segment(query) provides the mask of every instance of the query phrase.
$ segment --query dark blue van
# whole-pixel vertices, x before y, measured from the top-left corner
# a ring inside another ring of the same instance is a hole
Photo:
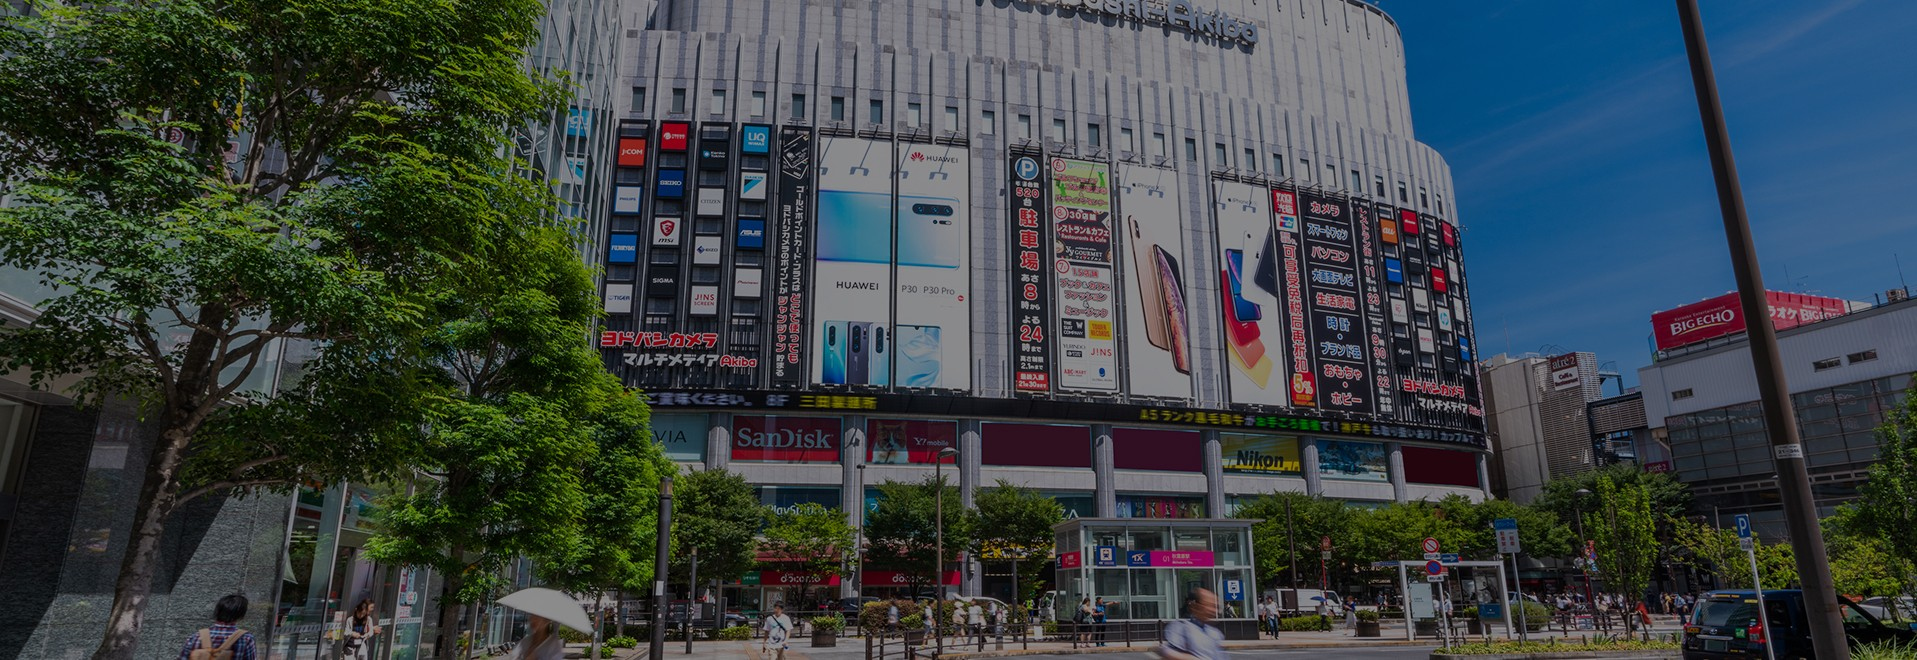
[[[1802,590],[1767,590],[1763,592],[1764,609],[1769,621],[1769,630],[1763,625],[1758,613],[1758,602],[1755,592],[1750,590],[1711,591],[1702,596],[1684,630],[1682,650],[1684,660],[1714,660],[1730,658],[1764,658],[1766,643],[1773,646],[1776,660],[1810,659],[1814,657]],[[1889,640],[1908,643],[1917,640],[1917,630],[1887,625],[1860,609],[1846,598],[1839,596],[1842,618],[1851,646]]]

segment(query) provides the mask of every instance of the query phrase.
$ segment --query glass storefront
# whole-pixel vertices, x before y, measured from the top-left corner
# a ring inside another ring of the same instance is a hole
[[[1111,519],[1068,520],[1055,541],[1060,560],[1057,581],[1061,596],[1055,607],[1060,620],[1068,620],[1084,598],[1107,600],[1107,618],[1155,620],[1185,617],[1184,597],[1191,589],[1206,588],[1220,596],[1220,618],[1248,618],[1246,595],[1253,591],[1253,558],[1249,542],[1250,522],[1218,519],[1174,520],[1151,522]]]

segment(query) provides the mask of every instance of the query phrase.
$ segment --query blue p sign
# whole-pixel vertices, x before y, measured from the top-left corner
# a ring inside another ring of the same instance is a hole
[[[1744,514],[1739,514],[1734,517],[1736,531],[1739,538],[1751,538],[1752,534],[1751,523],[1748,515]]]

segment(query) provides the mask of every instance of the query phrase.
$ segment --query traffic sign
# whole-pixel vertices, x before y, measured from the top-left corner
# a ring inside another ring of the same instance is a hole
[[[1445,563],[1457,563],[1460,559],[1460,555],[1453,553],[1443,553],[1439,555],[1439,561]]]
[[[1442,562],[1433,560],[1426,563],[1425,568],[1427,574],[1435,576],[1441,576],[1446,572],[1446,568]]]
[[[1436,553],[1440,551],[1440,545],[1438,540],[1434,538],[1428,537],[1423,540],[1422,545],[1424,552],[1429,553]]]
[[[1749,516],[1746,514],[1737,514],[1734,519],[1737,534],[1739,538],[1750,538],[1752,535],[1752,528]]]
[[[1327,535],[1321,538],[1321,551],[1332,551],[1332,538]]]
[[[1427,575],[1427,581],[1433,583],[1438,583],[1444,581],[1444,576],[1440,574],[1434,574],[1430,575]]]
[[[1224,580],[1225,601],[1240,601],[1244,600],[1242,581],[1235,579]]]
[[[1492,521],[1499,554],[1515,554],[1521,552],[1520,538],[1516,519],[1511,518],[1502,518]]]
[[[1424,554],[1423,559],[1427,561],[1440,561],[1443,556],[1441,553],[1432,552]]]

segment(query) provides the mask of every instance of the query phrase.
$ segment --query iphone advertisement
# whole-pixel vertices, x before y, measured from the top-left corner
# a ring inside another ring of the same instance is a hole
[[[1176,171],[1126,164],[1121,171],[1119,191],[1121,215],[1119,227],[1123,250],[1125,317],[1124,343],[1130,375],[1129,390],[1133,395],[1184,398],[1192,397],[1191,376],[1191,272],[1180,262],[1184,249]]]
[[[1284,406],[1291,402],[1285,367],[1288,312],[1280,273],[1284,266],[1284,254],[1280,253],[1265,189],[1241,183],[1217,181],[1212,184],[1219,251],[1219,271],[1214,275],[1226,342],[1230,399],[1233,403]]]
[[[813,382],[827,385],[890,386],[891,363],[897,342],[890,324],[892,295],[894,157],[891,143],[863,139],[826,137],[821,139],[818,175],[816,248],[814,256],[813,337]]]
[[[1066,390],[1117,391],[1115,325],[1113,293],[1113,227],[1110,173],[1105,164],[1061,158],[1050,159],[1051,214],[1054,230],[1053,259],[1056,293],[1059,386]]]
[[[966,200],[970,190],[968,150],[958,146],[901,143],[898,151],[897,182],[898,195],[893,206],[896,218],[896,320],[892,331],[893,384],[898,387],[956,389],[971,388],[969,292],[970,216]]]

